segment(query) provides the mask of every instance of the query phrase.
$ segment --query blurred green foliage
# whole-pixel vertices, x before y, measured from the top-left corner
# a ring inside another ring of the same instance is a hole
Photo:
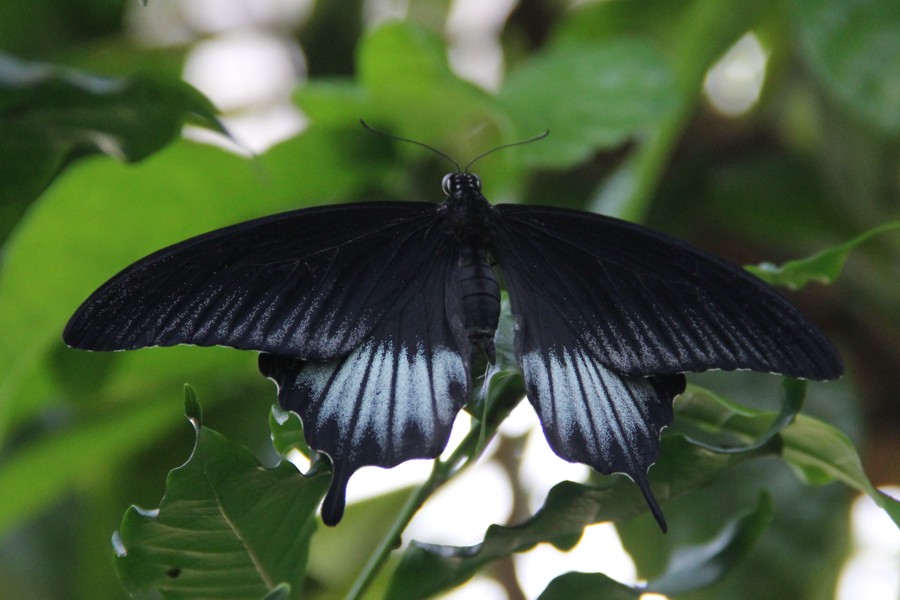
[[[298,43],[308,61],[310,78],[297,86],[293,99],[309,120],[308,128],[250,159],[177,137],[179,123],[190,122],[221,129],[212,105],[177,78],[192,47],[208,33],[184,18],[176,45],[147,48],[129,30],[153,9],[179,14],[177,2],[108,0],[3,0],[0,9],[0,241],[0,587],[9,598],[126,598],[116,574],[110,538],[131,503],[151,508],[182,493],[166,485],[166,474],[190,455],[195,441],[183,421],[180,399],[185,380],[199,391],[208,425],[275,465],[267,418],[275,391],[257,374],[253,357],[226,349],[170,348],[102,356],[68,350],[59,338],[67,317],[90,292],[120,268],[167,243],[254,216],[330,202],[383,198],[439,199],[438,182],[447,166],[424,152],[365,133],[356,120],[442,148],[463,161],[493,146],[552,130],[547,140],[494,155],[478,164],[488,198],[593,209],[645,222],[741,263],[780,262],[826,252],[773,272],[778,284],[810,285],[791,297],[838,343],[849,369],[842,382],[810,385],[804,413],[787,429],[747,455],[715,454],[687,441],[703,429],[751,445],[777,418],[778,380],[754,373],[690,378],[717,391],[715,396],[695,387],[678,403],[675,427],[665,435],[660,463],[651,472],[670,521],[670,534],[659,536],[633,490],[615,478],[557,486],[543,504],[552,507],[516,528],[491,528],[478,549],[413,546],[375,578],[371,593],[421,594],[409,565],[435,568],[431,592],[458,583],[496,559],[546,540],[568,548],[586,522],[613,518],[644,579],[665,581],[687,555],[697,570],[715,564],[715,577],[678,598],[830,597],[848,549],[848,488],[824,484],[838,480],[871,492],[868,483],[898,483],[900,352],[900,238],[896,231],[900,192],[900,4],[892,0],[611,0],[569,8],[553,0],[521,0],[498,34],[506,64],[498,91],[488,91],[459,77],[448,64],[447,2],[414,3],[407,20],[368,28],[362,2],[317,2],[308,20],[260,24]],[[341,527],[313,533],[303,597],[332,598],[346,592],[409,495],[403,491],[351,506]],[[758,104],[738,118],[719,115],[703,95],[704,77],[725,51],[751,30],[767,50],[766,78]],[[569,597],[579,589],[609,589],[610,597],[634,598],[635,591],[593,574],[570,574],[553,582],[543,597]],[[272,418],[282,452],[297,438],[296,423]],[[264,583],[274,597],[295,597],[300,588],[272,580]],[[563,541],[541,528],[548,519],[568,523]]]

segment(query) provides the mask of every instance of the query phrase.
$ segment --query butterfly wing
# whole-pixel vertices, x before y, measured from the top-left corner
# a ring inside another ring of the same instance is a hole
[[[387,313],[359,346],[346,356],[325,362],[310,362],[265,353],[260,355],[260,371],[278,384],[281,407],[297,412],[301,416],[307,441],[311,447],[329,455],[334,467],[333,481],[322,507],[323,522],[333,525],[340,521],[344,508],[346,483],[356,470],[367,465],[391,467],[412,458],[435,458],[446,445],[455,416],[468,399],[470,386],[469,369],[470,345],[463,325],[455,266],[457,254],[447,239],[438,236],[422,242],[429,261],[418,271],[408,274],[408,285],[413,291]]]
[[[496,258],[506,279],[528,293],[541,295],[546,309],[562,315],[584,348],[601,363],[619,373],[638,376],[718,369],[749,369],[795,377],[822,380],[838,377],[843,369],[840,358],[830,342],[794,306],[762,281],[740,268],[671,237],[637,225],[598,215],[561,209],[498,204],[494,228],[498,238]]]
[[[259,219],[214,231],[165,248],[127,267],[91,295],[70,319],[62,337],[70,346],[93,350],[121,350],[180,344],[221,345],[311,359],[326,359],[346,354],[361,343],[390,308],[408,292],[404,274],[418,270],[423,260],[423,235],[437,218],[437,204],[395,202],[355,204],[305,209]]]
[[[498,205],[493,223],[494,254],[506,283],[516,324],[515,350],[525,381],[528,398],[535,408],[551,448],[564,459],[590,465],[601,473],[624,472],[638,484],[663,531],[666,523],[650,487],[646,472],[658,457],[660,431],[673,420],[672,400],[685,389],[684,371],[744,368],[824,380],[841,374],[840,358],[825,337],[783,298],[759,280],[739,268],[663,234],[625,222],[586,213],[550,208]]]
[[[666,530],[664,517],[650,487],[647,472],[658,457],[660,431],[673,420],[673,399],[685,390],[685,378],[681,374],[640,377],[622,375],[607,367],[590,352],[563,313],[558,312],[542,295],[534,293],[520,278],[513,275],[506,278],[515,325],[515,353],[526,383],[526,393],[537,413],[548,442],[556,454],[569,461],[587,464],[603,474],[625,473],[638,485],[662,529]]]

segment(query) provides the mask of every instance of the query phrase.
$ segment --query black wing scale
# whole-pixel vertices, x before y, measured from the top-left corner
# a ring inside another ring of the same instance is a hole
[[[793,305],[759,279],[740,268],[671,237],[637,225],[599,215],[562,209],[511,205],[497,205],[495,256],[510,288],[543,297],[544,309],[563,316],[581,343],[602,364],[622,374],[640,376],[720,369],[749,369],[795,377],[822,380],[839,376],[843,368],[835,348]]]
[[[72,317],[62,336],[69,346],[92,350],[121,350],[181,344],[220,345],[310,359],[326,359],[344,355],[359,344],[388,311],[401,299],[403,277],[418,270],[426,259],[421,234],[435,223],[438,205],[427,203],[383,202],[307,209],[266,217],[211,232],[165,248],[129,266],[92,294]]]

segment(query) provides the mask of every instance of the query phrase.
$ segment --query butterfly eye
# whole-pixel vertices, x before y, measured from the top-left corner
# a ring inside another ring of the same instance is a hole
[[[451,174],[448,174],[443,177],[441,185],[444,193],[449,196],[451,192],[450,193],[451,181]]]
[[[470,177],[471,177],[472,184],[473,183],[476,190],[481,191],[482,185],[480,177],[477,175],[472,174]]]

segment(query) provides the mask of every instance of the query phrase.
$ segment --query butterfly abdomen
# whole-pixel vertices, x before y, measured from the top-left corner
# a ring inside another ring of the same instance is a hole
[[[459,286],[465,326],[468,337],[474,349],[482,351],[492,363],[496,360],[493,339],[499,322],[500,310],[500,294],[499,285],[485,250],[474,247],[463,246],[460,250],[459,258],[457,262]]]

